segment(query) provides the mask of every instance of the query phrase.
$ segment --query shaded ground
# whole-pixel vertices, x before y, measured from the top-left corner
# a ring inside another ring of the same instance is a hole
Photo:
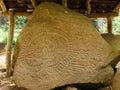
[[[14,81],[13,83],[12,77],[7,78],[6,75],[5,62],[5,52],[1,52],[3,53],[0,53],[0,90],[2,90],[3,87],[11,86],[15,86]]]

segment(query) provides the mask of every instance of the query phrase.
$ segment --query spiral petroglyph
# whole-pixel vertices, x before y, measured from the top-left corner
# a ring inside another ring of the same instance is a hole
[[[70,84],[81,83],[100,83],[98,82],[105,83],[109,83],[111,80],[113,75],[113,71],[111,67],[108,65],[110,61],[106,61],[107,57],[109,56],[112,51],[110,46],[104,41],[97,31],[93,26],[88,18],[78,13],[74,12],[54,3],[44,3],[39,6],[38,5],[33,13],[31,19],[30,19],[18,38],[15,51],[14,50],[13,60],[15,63],[14,71],[13,76],[15,83],[20,87],[24,87],[28,89],[29,90],[48,90],[52,89],[56,87],[62,86]],[[100,68],[103,67],[105,68]]]

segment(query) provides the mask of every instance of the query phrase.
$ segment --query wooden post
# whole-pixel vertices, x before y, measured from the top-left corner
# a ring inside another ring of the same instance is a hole
[[[37,6],[36,0],[31,0],[32,4],[34,8]]]
[[[64,7],[68,7],[67,4],[67,0],[62,0],[62,4]]]
[[[108,28],[108,33],[111,33],[112,35],[112,17],[108,17],[107,20],[107,28],[108,26],[107,30]]]
[[[86,2],[87,14],[89,15],[91,12],[91,5],[90,4],[91,0],[87,0]]]
[[[6,68],[7,76],[10,76],[11,74],[11,70],[12,72],[11,67],[11,61],[12,47],[12,42],[14,34],[14,15],[13,11],[10,11],[9,14],[9,25],[8,38],[6,50]]]

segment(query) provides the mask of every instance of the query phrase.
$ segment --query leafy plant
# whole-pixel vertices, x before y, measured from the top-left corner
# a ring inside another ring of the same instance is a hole
[[[105,19],[101,18],[97,18],[99,19],[95,19],[96,24],[93,25],[96,25],[97,29],[102,33],[106,33],[107,31],[107,20],[104,18]],[[119,16],[118,17],[114,17],[113,20],[113,26],[112,24],[113,28],[113,33],[116,34],[120,34],[120,13],[119,11]]]
[[[21,16],[17,16],[16,18],[15,16],[15,24],[14,33],[14,37],[12,43],[12,47],[14,48],[16,41],[20,32],[24,26],[27,21],[26,17]],[[8,28],[9,30],[8,26],[8,22],[7,21],[4,25],[0,25],[0,42],[2,42],[6,45],[7,44],[8,36]]]
[[[113,29],[114,33],[119,34],[120,34],[120,13],[119,11],[119,16],[114,18],[113,19]]]

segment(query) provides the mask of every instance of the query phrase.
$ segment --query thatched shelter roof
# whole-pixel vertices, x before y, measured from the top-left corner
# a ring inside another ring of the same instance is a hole
[[[45,1],[58,3],[64,6],[74,10],[90,17],[104,17],[113,16],[113,17],[118,15],[118,13],[120,6],[120,1],[118,0],[0,0],[0,4],[2,11],[2,13],[3,15],[7,15],[8,11],[14,11],[14,12],[18,14],[16,15],[26,15],[31,14],[34,10],[34,8],[42,2],[46,2]]]

